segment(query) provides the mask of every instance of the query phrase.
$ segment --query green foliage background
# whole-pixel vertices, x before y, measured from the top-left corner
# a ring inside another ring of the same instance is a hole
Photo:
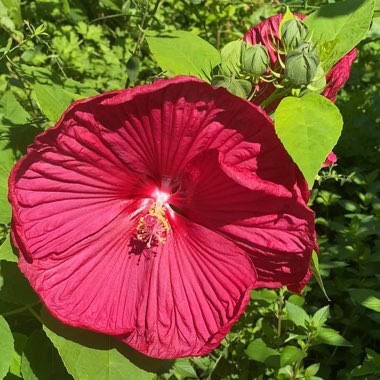
[[[105,91],[143,83],[163,74],[149,51],[145,38],[151,32],[185,30],[195,33],[219,49],[227,43],[240,38],[249,27],[289,6],[293,12],[308,12],[335,0],[285,1],[249,1],[184,0],[180,1],[116,0],[0,0],[0,306],[0,378],[13,379],[175,379],[380,379],[380,197],[380,103],[378,59],[380,51],[380,18],[375,18],[370,32],[358,47],[358,58],[352,69],[351,78],[336,102],[345,118],[343,134],[335,151],[339,158],[338,165],[321,171],[318,182],[312,192],[311,204],[317,215],[317,228],[320,246],[320,270],[329,301],[313,279],[301,295],[293,295],[284,289],[253,291],[250,307],[216,351],[205,357],[162,362],[145,358],[110,338],[63,326],[48,315],[18,270],[9,235],[10,208],[7,201],[7,176],[14,162],[23,155],[35,136],[54,123],[73,100]]]

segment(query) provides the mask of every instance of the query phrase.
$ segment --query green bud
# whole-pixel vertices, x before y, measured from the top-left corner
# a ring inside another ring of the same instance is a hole
[[[307,37],[308,33],[308,28],[302,21],[297,18],[287,21],[286,21],[282,27],[281,39],[286,49],[289,50],[294,49],[304,42]]]
[[[269,65],[270,61],[269,57],[268,52],[265,46],[261,45],[262,44],[250,45],[247,44],[242,47],[241,56],[240,62],[242,71],[253,76],[258,77],[265,73]]]
[[[304,43],[300,45],[294,50],[287,54],[285,62],[285,76],[291,83],[297,87],[307,85],[312,81],[316,74],[320,60],[319,56],[315,47],[312,43]]]

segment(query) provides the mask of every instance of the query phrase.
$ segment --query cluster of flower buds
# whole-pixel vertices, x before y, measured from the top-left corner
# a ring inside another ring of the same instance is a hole
[[[294,87],[306,86],[312,82],[317,72],[320,59],[315,45],[310,41],[308,27],[300,20],[296,18],[288,21],[282,26],[281,39],[286,54],[285,63],[285,76]]]
[[[231,63],[230,68],[226,70],[221,70],[220,74],[213,76],[211,82],[214,86],[223,87],[235,95],[243,98],[248,99],[252,96],[253,85],[264,79],[270,65],[270,58],[267,48],[261,44],[252,45],[248,43],[241,42],[234,56],[235,58]]]
[[[316,47],[311,38],[307,25],[299,17],[295,17],[285,22],[278,29],[273,31],[267,38],[273,40],[267,43],[266,39],[254,44],[242,41],[240,45],[233,42],[228,53],[222,56],[222,63],[219,73],[213,76],[211,81],[213,85],[227,88],[232,94],[251,100],[264,88],[273,88],[273,92],[277,91],[273,96],[267,92],[267,97],[263,100],[269,104],[278,98],[279,93],[283,96],[291,93],[305,90],[305,89],[319,92],[326,84],[323,70],[320,66],[320,58]]]

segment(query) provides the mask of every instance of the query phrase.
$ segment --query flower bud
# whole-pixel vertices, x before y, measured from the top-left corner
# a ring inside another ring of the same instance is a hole
[[[254,45],[247,45],[243,46],[241,54],[241,67],[242,71],[253,76],[258,77],[265,73],[270,62],[269,56],[266,47],[260,44]]]
[[[319,56],[315,47],[312,43],[304,43],[299,45],[297,49],[292,51],[286,56],[285,65],[285,77],[294,85],[298,87],[309,84],[314,78],[317,71],[320,60]]]
[[[302,21],[297,18],[290,20],[285,22],[283,26],[282,25],[281,39],[284,45],[287,50],[291,50],[296,48],[305,41],[308,34],[308,28]]]

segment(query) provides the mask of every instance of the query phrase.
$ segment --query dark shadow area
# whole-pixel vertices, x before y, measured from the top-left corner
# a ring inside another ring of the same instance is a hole
[[[60,356],[57,350],[47,336],[42,330],[35,330],[28,339],[24,348],[23,353],[22,373],[25,378],[37,378],[40,380],[72,380],[73,378],[66,370],[63,364]]]

